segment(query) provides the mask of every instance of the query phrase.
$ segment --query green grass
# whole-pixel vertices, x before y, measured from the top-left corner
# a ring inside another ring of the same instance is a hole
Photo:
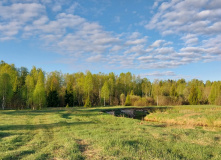
[[[217,129],[210,130],[203,127],[197,127],[191,128],[180,126],[167,125],[164,123],[143,121],[121,117],[117,117],[101,112],[102,109],[116,109],[121,107],[115,107],[79,108],[56,108],[36,111],[28,110],[16,111],[12,110],[0,111],[0,159],[42,159],[113,159],[128,160],[145,159],[221,159],[221,130]],[[206,114],[201,116],[211,117],[208,115],[210,106],[204,107],[200,107],[195,110]],[[172,110],[167,110],[168,114],[176,118]],[[163,114],[163,112],[157,112],[153,114]],[[193,120],[199,118],[192,116]],[[176,114],[183,114],[176,111]],[[214,116],[218,113],[214,111]]]

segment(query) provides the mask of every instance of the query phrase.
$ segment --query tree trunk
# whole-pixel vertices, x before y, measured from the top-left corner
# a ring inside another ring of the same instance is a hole
[[[3,98],[2,107],[3,111],[5,107],[5,98],[3,94]]]
[[[157,107],[158,105],[158,95],[157,97]]]
[[[104,107],[105,105],[105,96],[104,98]]]

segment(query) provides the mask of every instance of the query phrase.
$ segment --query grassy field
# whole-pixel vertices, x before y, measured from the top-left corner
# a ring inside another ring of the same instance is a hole
[[[101,112],[102,109],[108,109],[99,107],[95,108],[55,108],[36,111],[28,110],[15,111],[11,110],[0,111],[0,159],[25,159],[29,160],[40,159],[78,159],[120,159],[124,160],[174,159],[221,159],[221,132],[219,124],[221,115],[221,107],[215,106],[196,106],[182,107],[176,107],[165,112],[157,112],[149,114],[147,117],[158,122],[143,121],[121,117],[117,117]],[[182,118],[198,122],[199,119],[206,119],[205,123],[210,125],[200,125],[193,123],[169,123],[169,119],[173,119],[173,121],[182,121]],[[120,107],[111,107],[115,109]]]
[[[172,107],[171,109],[167,109],[165,112],[157,111],[146,116],[145,119],[147,121],[160,122],[165,123],[168,125],[182,125],[188,127],[202,126],[216,129],[216,127],[220,128],[221,126],[221,106],[201,106],[197,105],[199,106],[182,106]]]

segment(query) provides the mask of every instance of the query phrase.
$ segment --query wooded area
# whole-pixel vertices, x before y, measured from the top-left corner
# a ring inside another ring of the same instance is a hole
[[[140,78],[139,76],[133,75],[129,72],[118,75],[112,72],[108,74],[101,73],[93,74],[89,71],[85,73],[81,72],[70,74],[63,74],[57,71],[46,73],[40,68],[33,67],[30,72],[24,67],[16,68],[14,64],[8,64],[1,60],[0,67],[0,103],[3,109],[23,109],[27,108],[38,109],[45,107],[85,106],[85,107],[109,105],[143,106],[162,105],[176,105],[189,104],[193,105],[198,104],[214,104],[221,105],[221,81],[210,82],[209,80],[205,82],[195,79],[187,82],[185,79],[174,80],[156,80],[152,83],[146,78]]]

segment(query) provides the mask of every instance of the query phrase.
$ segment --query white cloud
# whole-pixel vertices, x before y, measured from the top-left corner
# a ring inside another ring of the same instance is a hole
[[[163,35],[171,34],[176,33],[186,33],[202,35],[203,34],[216,34],[220,33],[221,29],[220,20],[221,11],[220,7],[221,7],[220,3],[216,1],[216,2],[205,0],[197,1],[199,0],[183,0],[185,1],[177,0],[173,0],[168,2],[163,2],[160,6],[157,13],[154,15],[150,22],[146,26],[147,29],[152,29],[157,28],[155,29],[160,30]],[[215,6],[214,3],[219,6],[219,7]],[[207,7],[210,6],[209,8]]]
[[[54,12],[62,11],[61,10],[62,8],[60,4],[57,4],[53,6],[52,9]]]
[[[173,48],[174,47],[165,47],[161,48],[157,48],[155,51],[160,54],[170,54],[175,52]]]
[[[140,74],[141,77],[145,77],[150,76],[156,77],[169,76],[176,76],[176,74],[172,71],[167,71],[163,72],[155,71],[156,72],[148,73]]]
[[[96,62],[94,63],[100,62],[104,62],[107,60],[101,55],[94,55],[96,56],[92,56],[86,59],[87,62]]]
[[[35,3],[24,4],[22,3],[17,3],[7,6],[0,4],[0,36],[2,40],[5,39],[5,40],[9,39],[13,39],[15,38],[14,36],[18,34],[21,30],[22,31],[25,26],[30,22],[37,18],[41,17],[41,14],[43,14],[45,10],[45,8],[43,5]]]
[[[193,45],[198,43],[199,40],[197,36],[193,34],[188,34],[180,38],[183,40],[184,40],[185,44],[189,45]]]
[[[67,13],[72,14],[75,12],[76,8],[80,6],[80,4],[76,2],[74,2],[66,11]]]
[[[138,32],[134,32],[127,38],[132,39],[136,39],[142,35]]]
[[[165,40],[157,40],[154,42],[153,43],[150,47],[160,47],[163,42],[165,42]]]
[[[115,52],[121,50],[123,47],[120,45],[114,45],[110,50],[110,51]]]
[[[147,38],[145,35],[145,37],[141,39],[129,40],[125,42],[125,45],[137,45],[142,44],[147,42]]]
[[[137,46],[133,46],[129,49],[124,52],[126,54],[130,53],[143,54],[145,52],[144,49],[144,45],[135,45]]]
[[[153,56],[140,56],[142,57],[138,57],[137,60],[142,61],[140,62],[145,63],[154,62],[155,60]]]

